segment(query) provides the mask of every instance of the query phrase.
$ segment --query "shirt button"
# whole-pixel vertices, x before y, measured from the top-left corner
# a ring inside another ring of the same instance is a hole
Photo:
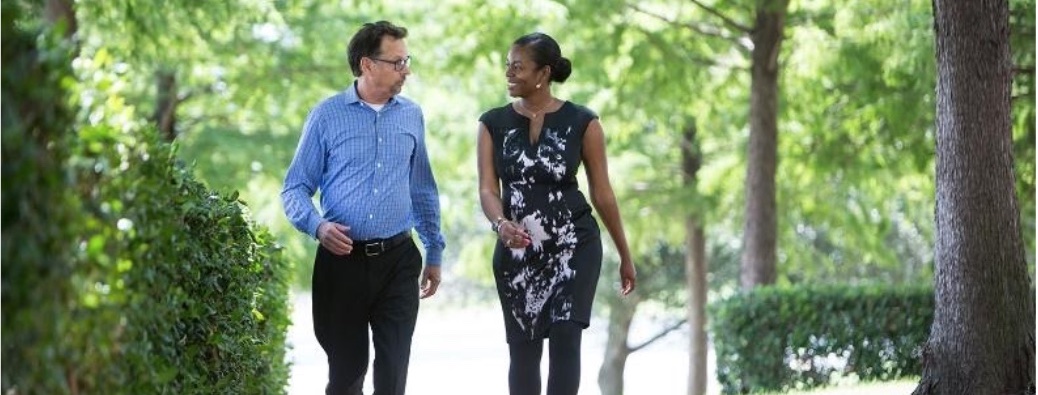
[[[374,189],[373,191],[376,195],[378,193],[378,189]]]
[[[381,167],[381,163],[377,163],[377,167],[380,168]]]
[[[378,142],[382,142],[383,140],[384,139],[380,138],[379,137]]]
[[[369,214],[369,219],[372,219],[373,217],[373,215],[371,214]]]

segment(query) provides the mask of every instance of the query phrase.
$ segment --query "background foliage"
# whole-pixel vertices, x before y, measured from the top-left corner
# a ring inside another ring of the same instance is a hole
[[[3,180],[3,354],[2,391],[13,394],[107,393],[114,394],[163,393],[283,393],[288,376],[285,338],[288,322],[287,296],[291,273],[273,236],[250,220],[236,196],[212,193],[180,162],[171,146],[160,141],[156,129],[125,122],[125,99],[109,89],[103,100],[73,101],[73,97],[90,97],[90,88],[109,83],[101,73],[92,81],[98,85],[80,84],[73,73],[69,42],[59,38],[60,31],[41,32],[18,18],[22,10],[5,2],[3,12]],[[88,122],[77,121],[75,107],[91,115]]]
[[[506,103],[502,63],[512,39],[535,29],[551,33],[575,67],[570,81],[552,88],[559,97],[587,104],[600,113],[609,139],[610,169],[634,249],[650,249],[659,243],[680,244],[683,230],[673,218],[674,213],[698,212],[706,222],[712,272],[736,274],[741,231],[749,85],[745,41],[735,33],[704,34],[704,29],[724,24],[692,3],[668,1],[643,2],[529,1],[514,3],[447,1],[434,7],[424,3],[374,5],[359,0],[345,5],[302,0],[275,4],[256,15],[264,21],[244,24],[221,46],[236,48],[231,61],[222,50],[205,57],[222,71],[200,68],[194,73],[218,76],[183,104],[188,123],[180,132],[184,156],[195,163],[199,176],[219,188],[238,189],[252,204],[258,221],[272,226],[297,268],[299,285],[307,287],[314,244],[285,222],[276,192],[296,143],[302,118],[310,106],[352,82],[345,60],[345,41],[363,21],[387,18],[410,28],[409,47],[415,62],[404,93],[418,100],[426,109],[431,156],[442,194],[448,265],[460,276],[490,285],[487,258],[493,242],[476,201],[474,139],[476,118],[486,109]],[[913,282],[930,278],[933,240],[933,41],[929,1],[890,4],[858,0],[836,6],[814,1],[794,2],[782,58],[778,186],[780,284],[810,281]],[[1033,71],[1018,74],[1016,138],[1024,233],[1033,233],[1033,154]],[[692,123],[698,128],[703,161],[698,188],[690,190],[680,183],[679,132]],[[1033,67],[1034,38],[1031,0],[1014,1],[1016,53],[1022,68]],[[749,2],[719,1],[707,4],[744,22]]]
[[[475,122],[484,110],[507,103],[503,61],[513,38],[537,30],[554,35],[575,67],[569,82],[552,87],[556,96],[587,105],[599,113],[608,138],[611,177],[645,286],[644,300],[677,309],[685,304],[681,275],[682,217],[693,214],[702,219],[707,239],[710,299],[731,295],[738,281],[749,104],[748,38],[716,15],[750,26],[755,2],[746,0],[561,0],[397,2],[294,0],[233,2],[74,2],[79,29],[72,44],[32,30],[40,23],[41,1],[3,3],[3,281],[4,377],[34,377],[66,390],[69,382],[101,388],[101,380],[126,380],[121,375],[88,375],[112,365],[97,363],[138,352],[127,344],[152,344],[167,360],[146,371],[147,383],[171,379],[167,367],[201,354],[208,367],[182,377],[235,386],[222,380],[230,371],[266,372],[272,384],[285,374],[279,358],[287,286],[308,287],[315,243],[286,223],[278,193],[308,108],[352,83],[345,57],[347,40],[363,22],[386,19],[408,27],[413,66],[404,93],[424,105],[430,153],[441,194],[447,273],[440,297],[492,298],[489,258],[494,241],[476,200]],[[931,281],[934,237],[934,53],[931,3],[923,0],[905,2],[792,0],[780,70],[778,200],[779,284],[913,284]],[[1023,232],[1032,273],[1035,253],[1035,195],[1034,0],[1010,0],[1014,65],[1014,151]],[[154,138],[161,77],[174,79],[176,153]],[[694,126],[703,160],[696,188],[685,187],[680,177],[680,132]],[[223,322],[196,298],[216,296],[209,287],[217,287],[237,322]],[[271,366],[224,364],[239,352],[265,355]],[[612,290],[614,254],[609,242],[601,290]],[[145,308],[157,316],[124,324]],[[148,306],[152,296],[179,306]],[[162,348],[183,340],[186,349]],[[169,324],[173,310],[185,320]]]

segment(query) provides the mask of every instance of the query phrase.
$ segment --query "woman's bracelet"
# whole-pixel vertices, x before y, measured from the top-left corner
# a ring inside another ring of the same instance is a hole
[[[507,219],[499,216],[491,225],[492,232],[499,233],[501,224],[506,221],[507,221]]]

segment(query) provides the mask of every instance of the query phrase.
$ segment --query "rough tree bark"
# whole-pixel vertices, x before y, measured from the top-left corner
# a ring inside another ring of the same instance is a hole
[[[973,395],[1034,394],[1035,350],[1034,336],[1035,312],[1019,224],[1019,212],[1014,187],[1010,110],[1011,80],[1008,4],[1007,0],[934,0],[934,9],[938,75],[937,92],[935,315],[929,339],[923,349],[923,376],[913,395],[969,394]]]
[[[775,174],[777,166],[777,127],[779,54],[781,50],[788,0],[760,0],[756,14],[756,23],[751,35],[753,44],[751,74],[750,133],[747,160],[745,221],[741,270],[741,285],[745,291],[759,285],[773,284],[776,279],[776,261],[777,235]]]

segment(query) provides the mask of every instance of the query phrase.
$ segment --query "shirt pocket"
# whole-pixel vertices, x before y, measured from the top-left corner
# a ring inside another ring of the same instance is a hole
[[[382,146],[386,161],[393,164],[410,164],[413,158],[418,142],[415,134],[402,127],[392,127],[387,130],[384,136],[386,140]]]

